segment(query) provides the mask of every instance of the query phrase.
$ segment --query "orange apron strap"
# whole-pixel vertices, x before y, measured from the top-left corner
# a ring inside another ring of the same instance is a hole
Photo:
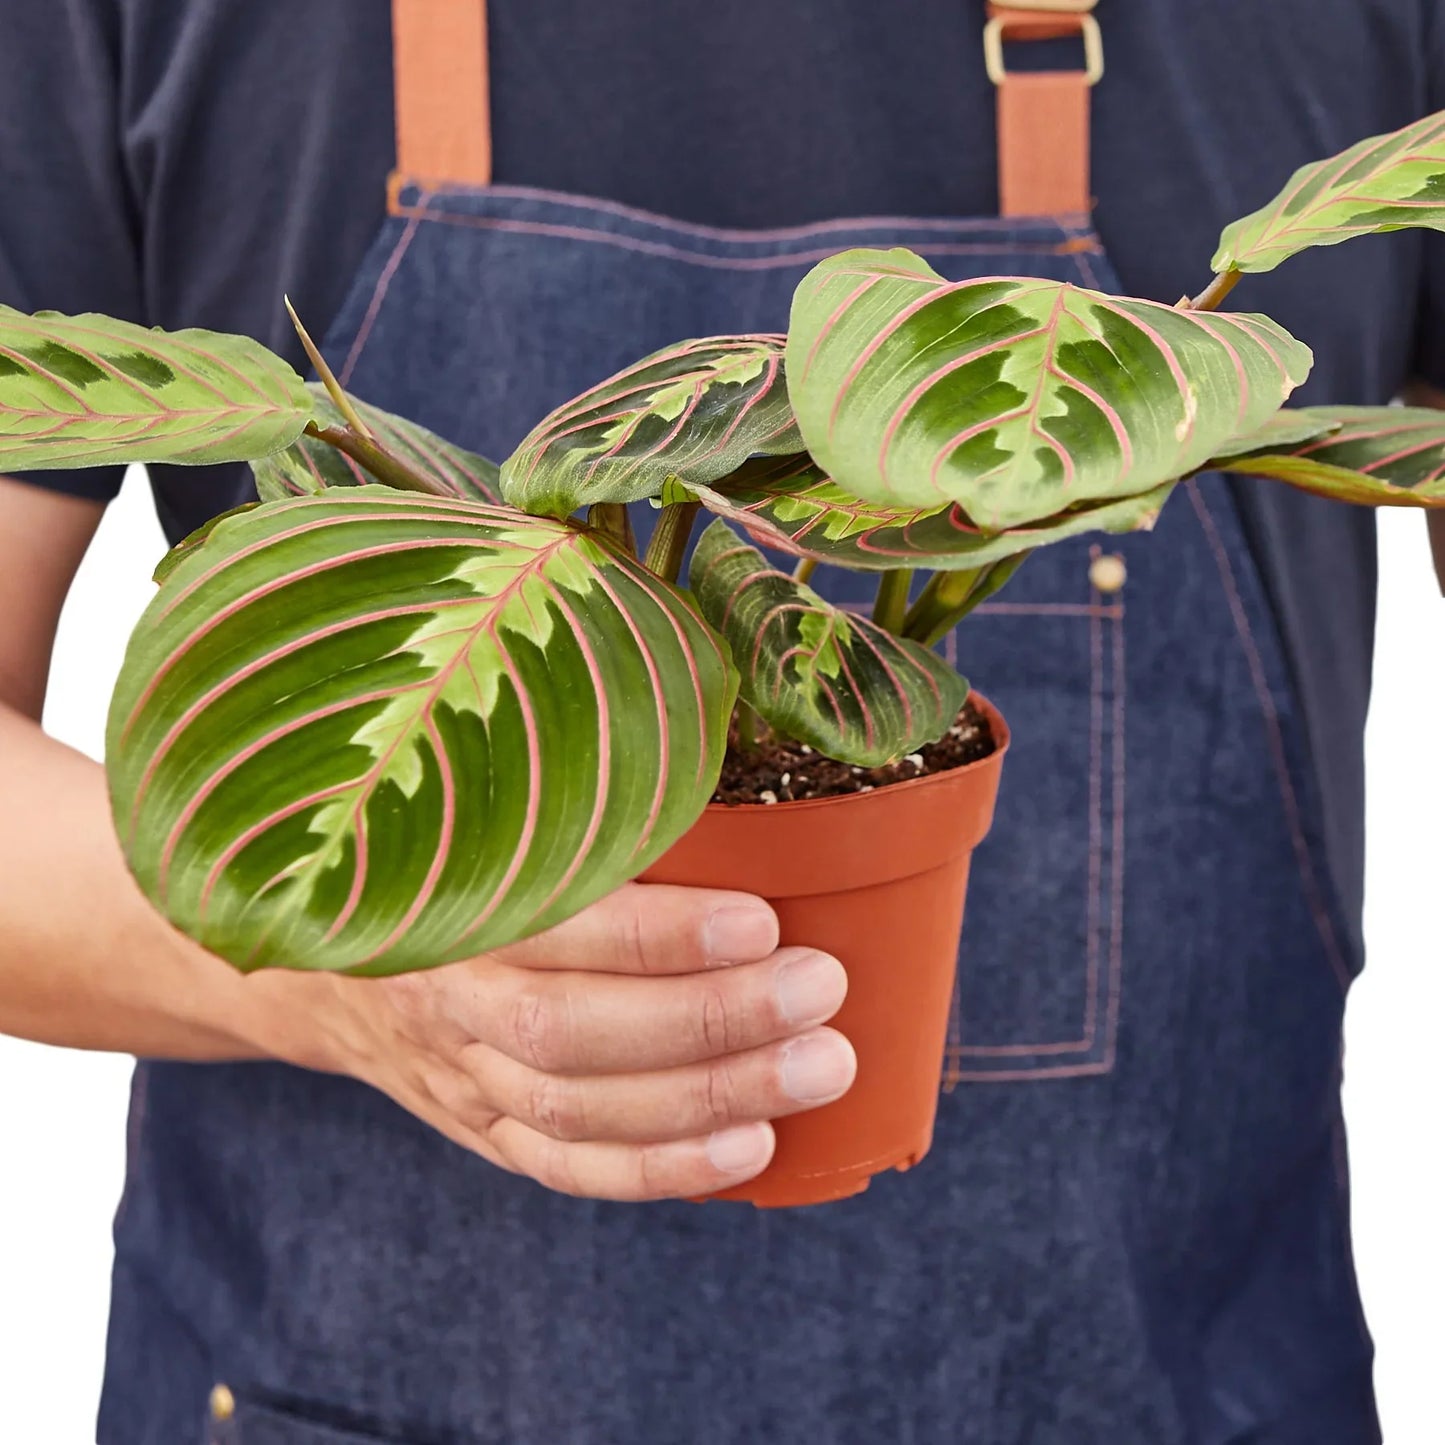
[[[410,181],[485,186],[492,180],[492,159],[486,0],[393,0],[394,74],[396,117],[397,176]]]
[[[1091,12],[1096,0],[990,0],[984,44],[989,74],[997,86],[1000,210],[1005,216],[1083,213],[1092,208],[1089,181],[1090,89],[1102,72],[1102,45],[1098,26]],[[398,176],[414,181],[485,186],[492,181],[492,159],[486,0],[393,0],[394,60]],[[1003,66],[1003,41],[1044,39],[1078,34],[1085,44],[1086,67],[1083,71],[1010,73]]]
[[[1096,0],[991,0],[984,41],[987,70],[997,89],[1000,211],[1003,216],[1051,215],[1085,213],[1093,209],[1090,188],[1090,90],[1103,72],[1102,36],[1091,12]],[[1040,40],[1077,35],[1085,43],[1085,70],[1014,73],[1004,68],[1004,40]]]

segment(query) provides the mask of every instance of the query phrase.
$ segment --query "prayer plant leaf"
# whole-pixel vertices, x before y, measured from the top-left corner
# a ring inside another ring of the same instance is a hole
[[[716,786],[737,680],[725,647],[682,595],[585,528],[490,507],[363,486],[261,505],[221,522],[171,570],[133,636],[111,708],[106,749],[113,810],[128,862],[145,892],[178,928],[244,970],[268,966],[384,974],[432,966],[498,946],[553,925],[638,874],[694,822]]]
[[[795,292],[787,350],[788,388],[806,449],[843,490],[863,500],[935,512],[955,501],[984,532],[999,532],[1093,504],[1146,494],[1195,470],[1231,437],[1261,425],[1307,375],[1309,350],[1264,316],[1192,312],[1035,278],[1003,277],[950,283],[911,252],[854,250],[816,265]]]
[[[262,505],[259,501],[244,504],[213,516],[172,547],[162,558],[153,571],[152,580],[157,584],[162,584],[184,560],[206,543],[217,526],[231,518],[242,515]]]
[[[1208,464],[1208,469],[1227,469],[1225,464],[1231,458],[1255,451],[1280,449],[1315,440],[1339,429],[1339,421],[1323,420],[1308,409],[1284,408],[1254,430],[1231,439],[1226,445],[1218,448]]]
[[[761,553],[743,543],[723,521],[715,521],[702,532],[691,563],[690,582],[702,615],[728,640],[741,673],[741,695],[769,725],[831,757],[856,765],[875,766],[900,758],[947,732],[968,694],[968,683],[935,654],[825,600],[802,583],[773,568]]]
[[[129,463],[205,464],[258,458],[291,444],[314,414],[313,401],[300,376],[287,363],[250,338],[193,330],[163,332],[96,315],[26,314],[0,306],[0,472]]]
[[[563,405],[539,423],[501,467],[501,491],[505,502],[533,514],[564,516],[593,503],[623,503],[658,497],[671,478],[689,486],[723,477],[753,454],[788,454],[802,450],[783,379],[783,336],[745,335],[689,340],[652,354]]]
[[[1235,472],[1274,479],[1336,500],[1372,506],[1414,506],[1434,508],[1445,506],[1445,412],[1425,408],[1332,406],[1304,409],[1299,413],[1320,425],[1326,434],[1293,446],[1273,447],[1228,459],[1220,465]]]
[[[353,398],[350,402],[383,447],[415,470],[440,482],[451,496],[494,504],[499,500],[497,464],[448,442],[416,423]],[[315,493],[334,487],[352,487],[376,482],[364,468],[325,441],[305,433],[290,446],[253,464],[258,496],[265,502]],[[320,383],[308,383],[317,427],[342,426],[346,420]]]
[[[837,485],[805,455],[796,457],[755,459],[712,486],[697,486],[694,493],[708,510],[745,528],[760,544],[792,555],[813,558],[857,570],[885,571],[901,567],[939,571],[974,570],[1049,544],[1094,531],[1116,533],[1150,529],[1175,484],[1171,482],[1142,495],[1085,507],[994,534],[980,532],[956,503],[934,511],[859,501]]]
[[[1363,235],[1413,228],[1445,230],[1445,112],[1433,114],[1394,132],[1364,140],[1336,156],[1299,168],[1275,199],[1257,211],[1227,226],[1211,264],[1216,273],[1231,271],[1256,272],[1269,271],[1299,252],[1315,246],[1333,245]]]

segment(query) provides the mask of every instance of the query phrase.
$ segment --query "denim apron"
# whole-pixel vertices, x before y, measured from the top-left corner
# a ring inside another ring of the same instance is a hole
[[[1208,477],[1181,487],[1152,535],[1104,540],[1125,567],[1096,568],[1097,539],[1047,548],[947,643],[949,655],[999,703],[1015,729],[994,830],[975,862],[934,1146],[924,1165],[834,1206],[774,1213],[725,1204],[622,1205],[565,1198],[471,1157],[362,1084],[276,1065],[142,1064],[137,1076],[100,1434],[103,1445],[735,1445],[1372,1445],[1378,1436],[1349,1248],[1339,1097],[1341,1000],[1357,964],[1323,864],[1320,822],[1279,636],[1226,485]],[[595,198],[399,175],[388,217],[326,347],[352,391],[497,459],[547,410],[646,352],[688,336],[785,329],[792,289],[815,262],[845,247],[910,246],[950,279],[1013,272],[1115,291],[1119,285],[1084,214],[959,220],[868,217],[758,232],[686,224]],[[832,596],[861,603],[865,582],[833,573]]]

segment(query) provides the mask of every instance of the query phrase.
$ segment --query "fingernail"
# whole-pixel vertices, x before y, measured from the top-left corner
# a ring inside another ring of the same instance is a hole
[[[806,952],[786,959],[777,966],[773,977],[777,1006],[786,1022],[794,1026],[820,1023],[831,1017],[842,1003],[847,991],[847,977],[842,965],[829,955],[816,952]]]
[[[771,1147],[771,1131],[765,1124],[752,1124],[717,1131],[708,1138],[706,1149],[709,1160],[721,1173],[733,1174],[753,1171],[760,1168],[769,1158]]]
[[[842,1095],[852,1083],[855,1069],[854,1052],[842,1037],[833,1033],[822,1033],[791,1041],[783,1047],[781,1070],[783,1086],[789,1097],[799,1103],[818,1104],[830,1101]]]
[[[719,908],[710,915],[704,925],[704,945],[708,960],[714,964],[726,964],[764,959],[777,945],[777,924],[773,912],[765,906],[732,905]]]

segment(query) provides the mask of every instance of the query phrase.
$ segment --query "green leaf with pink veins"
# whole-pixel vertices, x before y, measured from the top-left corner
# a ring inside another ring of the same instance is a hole
[[[178,928],[244,970],[273,966],[380,974],[444,964],[547,928],[640,873],[696,820],[716,785],[738,679],[725,646],[681,594],[586,528],[478,504],[366,486],[263,504],[219,522],[171,568],[133,636],[111,708],[107,753],[113,811],[127,859],[143,890]]]
[[[256,459],[288,446],[312,418],[314,407],[302,379],[287,363],[250,338],[197,330],[164,332],[97,315],[26,314],[0,306],[0,472],[99,465],[158,462],[197,464]]]
[[[738,335],[683,341],[644,358],[561,406],[539,422],[502,466],[500,484],[505,502],[533,514],[563,516],[597,503],[622,503],[659,497],[669,485],[707,483],[729,473],[753,455],[784,455],[801,449],[783,378],[784,337],[772,335]]]
[[[955,502],[982,533],[999,533],[1104,503],[1144,496],[1195,470],[1232,437],[1263,424],[1307,375],[1312,357],[1306,347],[1265,316],[1192,312],[1035,278],[1007,276],[949,283],[911,252],[854,250],[816,265],[795,292],[786,355],[788,389],[806,449],[839,488],[863,501],[935,512]]]
[[[953,722],[968,693],[968,683],[934,653],[824,599],[807,586],[773,567],[761,553],[746,544],[721,520],[702,532],[688,574],[701,613],[728,640],[741,673],[740,695],[775,729],[843,762],[871,767],[895,760],[942,736]]]

